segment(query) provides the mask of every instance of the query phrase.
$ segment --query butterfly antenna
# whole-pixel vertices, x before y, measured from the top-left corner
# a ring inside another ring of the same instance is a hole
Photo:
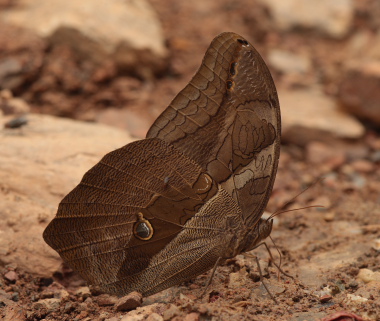
[[[276,216],[283,213],[299,210],[316,207],[317,208],[322,208],[325,206],[317,205],[309,206],[301,208],[283,211],[281,210],[286,207],[290,204],[298,197],[304,193],[309,189],[319,183],[323,180],[325,179],[325,177],[321,177],[316,180],[311,184],[304,189],[303,190],[288,201],[279,209],[272,213],[268,219],[268,220],[271,219]]]
[[[309,206],[298,208],[287,210],[281,211],[279,212],[277,211],[269,216],[267,220],[268,221],[279,215],[284,213],[291,212],[295,211],[302,210],[310,208],[324,208],[324,206],[322,205],[312,205],[310,206]]]

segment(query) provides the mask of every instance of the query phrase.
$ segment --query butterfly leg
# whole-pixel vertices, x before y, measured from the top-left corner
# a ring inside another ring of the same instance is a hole
[[[265,246],[270,257],[273,263],[282,274],[292,279],[294,279],[294,277],[287,273],[283,271],[281,267],[281,263],[278,265],[275,261],[271,252],[271,251],[268,246],[266,242],[262,242],[255,246],[252,250],[256,249],[257,248],[262,245],[264,245]],[[280,263],[281,261],[281,254],[279,251],[280,259]],[[243,255],[247,255],[246,253]]]
[[[216,262],[212,270],[212,272],[207,282],[204,290],[202,294],[202,298],[205,295],[208,287],[210,285],[216,270],[219,265],[220,261],[223,258],[219,257]]]

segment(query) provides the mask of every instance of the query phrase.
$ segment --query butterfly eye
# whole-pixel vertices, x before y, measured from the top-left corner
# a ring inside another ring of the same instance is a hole
[[[134,230],[134,234],[138,239],[143,240],[149,240],[153,235],[153,228],[148,220],[147,220],[143,218],[141,213],[139,213],[139,221],[135,223]]]

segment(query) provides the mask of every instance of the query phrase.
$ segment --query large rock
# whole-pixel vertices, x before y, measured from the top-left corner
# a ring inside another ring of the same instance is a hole
[[[328,0],[261,0],[264,4],[268,6],[278,27],[283,30],[287,30],[298,27],[318,30],[332,37],[340,38],[346,35],[349,30],[353,19],[354,5],[352,0],[338,0],[334,1]]]
[[[339,88],[339,98],[343,107],[351,113],[362,119],[368,120],[380,126],[380,93],[379,89],[380,83],[380,62],[373,60],[374,61],[356,62],[350,64],[344,74],[344,76]]]
[[[0,265],[15,264],[21,269],[36,275],[49,276],[59,267],[61,261],[57,253],[48,246],[42,239],[42,233],[47,224],[55,215],[58,203],[80,180],[84,173],[100,160],[104,154],[131,142],[131,138],[127,133],[104,125],[92,124],[40,115],[29,115],[29,124],[19,129],[3,129],[0,133],[1,146],[0,165]],[[8,119],[4,117],[0,122],[4,122]]]
[[[286,91],[279,91],[279,97],[282,115],[282,128],[283,140],[289,142],[299,145],[304,145],[313,140],[329,142],[333,139],[347,138],[352,139],[361,137],[364,133],[364,128],[358,120],[338,109],[337,103],[332,99],[326,96],[316,88],[315,89]]]
[[[111,52],[121,41],[125,41],[137,48],[143,49],[150,48],[156,53],[160,55],[165,54],[161,27],[158,18],[152,8],[147,1],[143,0],[135,1],[129,0],[98,0],[95,2],[91,0],[72,1],[62,0],[19,0],[17,5],[1,12],[0,19],[9,23],[32,29],[38,34],[43,37],[48,37],[54,33],[59,27],[69,27],[78,30],[85,36],[103,45],[104,49]]]

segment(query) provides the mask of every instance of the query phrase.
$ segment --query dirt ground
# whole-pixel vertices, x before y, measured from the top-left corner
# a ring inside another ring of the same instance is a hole
[[[68,266],[47,278],[35,277],[11,265],[0,268],[0,315],[6,320],[188,320],[363,320],[380,320],[380,128],[365,122],[366,134],[358,140],[334,140],[329,144],[313,141],[302,147],[286,142],[282,145],[280,164],[271,199],[267,209],[268,213],[318,205],[322,206],[283,213],[277,216],[271,236],[275,243],[267,240],[274,259],[291,278],[279,273],[263,246],[251,253],[259,257],[265,283],[277,301],[272,300],[264,288],[254,259],[240,255],[219,267],[205,295],[202,294],[210,273],[201,275],[195,279],[144,299],[141,307],[127,311],[117,311],[117,299],[89,288]],[[313,53],[314,64],[308,75],[290,80],[280,73],[274,73],[276,85],[305,87],[317,81],[329,95],[336,96],[342,72],[340,61],[349,55],[343,45],[350,37],[337,41],[307,30],[281,34],[273,28],[267,11],[260,5],[252,12],[244,9],[252,4],[249,0],[208,2],[197,0],[187,2],[150,0],[162,22],[170,56],[167,69],[151,79],[113,74],[94,84],[89,80],[91,90],[79,93],[75,90],[68,95],[57,81],[43,96],[37,82],[25,84],[16,90],[16,94],[26,99],[34,111],[92,121],[97,120],[96,115],[109,106],[123,106],[149,122],[153,121],[175,95],[188,81],[199,65],[202,55],[213,37],[223,31],[234,31],[247,37],[263,55],[272,47],[291,48]],[[356,1],[355,28],[372,31],[380,31],[380,7],[376,1]],[[49,59],[68,59],[53,49],[49,54]],[[64,99],[64,109],[54,108],[54,101]],[[38,81],[42,83],[45,76],[43,71]],[[10,305],[8,300],[14,301],[17,305]],[[304,193],[298,194],[311,185]]]

